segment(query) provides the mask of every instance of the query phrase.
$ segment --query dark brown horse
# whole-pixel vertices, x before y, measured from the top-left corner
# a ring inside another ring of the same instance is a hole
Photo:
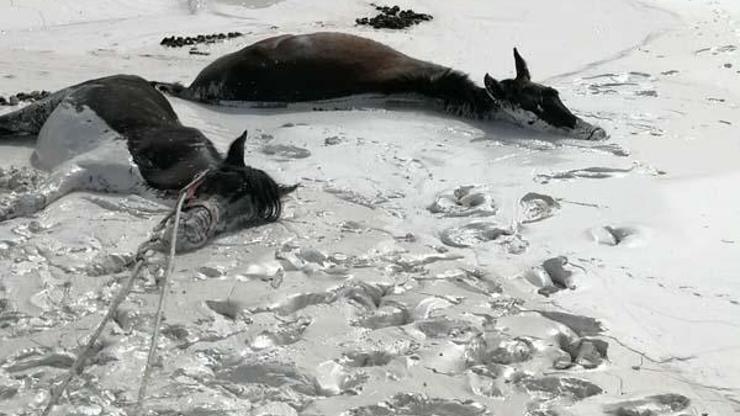
[[[442,101],[446,111],[463,116],[484,119],[505,119],[524,125],[547,130],[554,130],[583,139],[602,139],[607,136],[603,129],[589,124],[571,113],[561,101],[555,89],[532,82],[528,66],[515,48],[514,55],[517,73],[516,78],[498,81],[487,74],[484,79],[485,87],[479,87],[464,74],[451,68],[412,58],[378,42],[349,34],[323,32],[303,35],[284,35],[265,39],[216,60],[200,72],[193,83],[187,88],[176,84],[154,83],[174,95],[187,99],[205,102],[232,101],[271,102],[293,102],[323,100],[360,94],[417,94]]]

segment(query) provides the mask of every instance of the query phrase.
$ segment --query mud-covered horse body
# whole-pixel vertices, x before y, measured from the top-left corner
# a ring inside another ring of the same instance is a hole
[[[186,88],[178,85],[158,83],[162,88],[179,97],[204,102],[234,101],[269,102],[295,102],[323,100],[362,94],[416,94],[443,101],[445,110],[456,115],[483,119],[504,118],[524,125],[554,130],[580,138],[599,139],[606,137],[605,131],[575,116],[563,105],[554,89],[532,82],[525,62],[515,49],[516,78],[499,82],[486,74],[484,87],[479,87],[464,74],[450,68],[410,57],[387,46],[369,39],[343,33],[321,32],[302,35],[283,35],[262,40],[235,52],[219,58],[201,71],[191,85]]]
[[[211,141],[195,128],[183,126],[168,101],[147,81],[137,76],[118,75],[89,81],[58,91],[45,99],[12,113],[0,115],[0,135],[25,135],[38,138],[32,159],[35,166],[50,173],[36,190],[24,193],[14,193],[0,201],[0,221],[33,213],[42,209],[55,200],[71,192],[84,191],[149,194],[153,191],[178,191],[200,173],[207,171],[188,201],[179,245],[184,249],[196,248],[218,233],[250,222],[275,220],[279,215],[281,208],[280,196],[287,190],[278,185],[264,172],[244,165],[244,147],[246,132],[233,142],[225,158],[218,152]]]

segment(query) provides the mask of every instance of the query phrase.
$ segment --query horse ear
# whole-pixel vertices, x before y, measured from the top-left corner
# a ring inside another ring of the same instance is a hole
[[[526,62],[521,56],[516,48],[513,49],[515,62],[516,72],[516,81],[530,81],[531,79],[530,73]]]
[[[486,73],[484,77],[484,84],[488,93],[494,98],[498,98],[499,99],[504,98],[505,94],[499,82],[497,81],[487,73]]]
[[[245,130],[239,137],[232,142],[229,148],[224,164],[241,167],[245,166],[244,159],[244,147],[247,136],[247,131]]]

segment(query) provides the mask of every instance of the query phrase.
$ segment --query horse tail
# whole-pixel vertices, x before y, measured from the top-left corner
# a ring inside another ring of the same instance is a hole
[[[4,114],[0,115],[0,137],[7,136],[33,136],[37,135],[48,118],[54,110],[69,93],[69,89],[63,89],[47,96],[20,109]]]

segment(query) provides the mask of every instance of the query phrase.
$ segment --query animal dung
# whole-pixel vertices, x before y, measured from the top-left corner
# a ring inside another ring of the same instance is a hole
[[[229,32],[227,33],[201,34],[192,36],[174,36],[166,37],[161,40],[160,45],[167,47],[177,48],[186,46],[190,46],[198,44],[210,44],[225,40],[243,36],[243,34],[239,32]]]
[[[356,24],[361,25],[366,25],[371,26],[376,29],[386,28],[387,29],[403,29],[420,23],[425,21],[429,21],[433,19],[432,15],[421,13],[417,13],[410,9],[406,10],[401,10],[399,6],[379,6],[371,4],[380,13],[374,17],[369,18],[365,17],[356,19]]]
[[[33,102],[44,98],[48,96],[51,92],[45,90],[39,91],[36,90],[29,93],[21,92],[11,95],[6,98],[0,95],[0,106],[13,106],[17,105],[22,102]]]

